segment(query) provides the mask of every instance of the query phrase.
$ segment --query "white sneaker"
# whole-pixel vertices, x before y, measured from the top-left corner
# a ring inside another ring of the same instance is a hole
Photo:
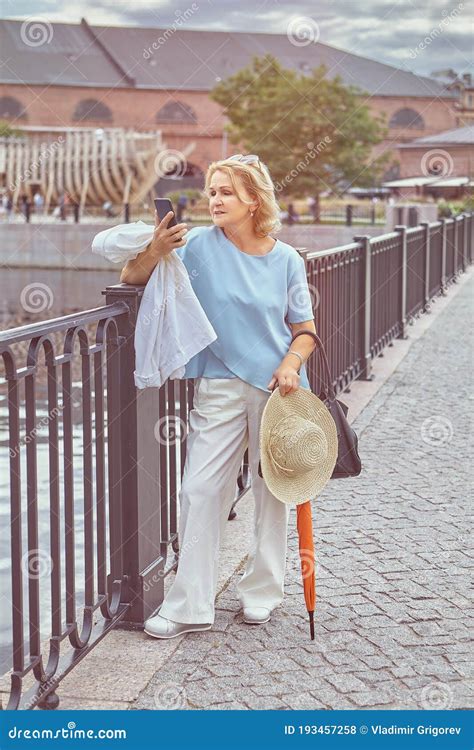
[[[212,628],[212,623],[200,623],[196,624],[180,623],[169,620],[158,614],[146,620],[144,626],[144,632],[156,638],[169,639],[180,635],[187,632],[195,632],[208,630]]]
[[[271,614],[271,610],[264,607],[247,607],[243,609],[244,615],[244,622],[248,624],[263,624],[269,621]]]

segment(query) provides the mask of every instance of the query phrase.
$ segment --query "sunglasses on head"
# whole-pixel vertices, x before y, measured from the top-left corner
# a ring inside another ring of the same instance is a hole
[[[230,160],[234,160],[239,161],[243,163],[250,164],[257,164],[259,168],[261,164],[258,156],[254,154],[242,155],[244,154],[237,154],[227,158]]]

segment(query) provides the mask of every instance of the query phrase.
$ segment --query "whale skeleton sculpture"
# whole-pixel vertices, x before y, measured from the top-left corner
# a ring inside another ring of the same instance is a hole
[[[15,205],[22,193],[30,194],[33,186],[38,187],[45,198],[45,208],[47,212],[51,204],[57,204],[62,193],[66,192],[83,209],[85,205],[102,205],[106,200],[116,204],[136,204],[141,202],[153,188],[160,178],[176,169],[181,170],[195,147],[195,142],[188,143],[182,151],[167,149],[160,131],[139,132],[120,128],[56,128],[26,126],[21,129],[24,133],[20,136],[0,138],[0,182],[4,188],[12,192]]]

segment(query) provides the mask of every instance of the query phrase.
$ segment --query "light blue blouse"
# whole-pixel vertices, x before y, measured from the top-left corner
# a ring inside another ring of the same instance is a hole
[[[175,250],[185,265],[194,291],[217,335],[217,339],[190,359],[185,367],[184,378],[232,378],[236,376],[268,393],[268,384],[289,348],[292,336],[288,323],[304,322],[314,319],[304,260],[292,246],[278,239],[270,252],[263,256],[247,254],[228,239],[221,228],[213,225],[192,228],[188,233],[186,245]],[[300,370],[300,387],[310,388],[304,364]]]

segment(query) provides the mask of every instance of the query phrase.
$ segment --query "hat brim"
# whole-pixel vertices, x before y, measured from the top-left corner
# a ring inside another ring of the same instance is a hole
[[[332,416],[323,402],[309,390],[301,387],[296,391],[282,396],[277,386],[267,401],[262,414],[259,437],[260,459],[263,478],[270,492],[281,502],[297,505],[317,497],[321,492],[331,477],[337,460],[338,450],[338,442],[336,425]],[[328,450],[325,458],[320,465],[310,471],[295,477],[290,477],[277,473],[268,455],[268,438],[274,425],[285,415],[296,414],[315,422],[325,433]]]

